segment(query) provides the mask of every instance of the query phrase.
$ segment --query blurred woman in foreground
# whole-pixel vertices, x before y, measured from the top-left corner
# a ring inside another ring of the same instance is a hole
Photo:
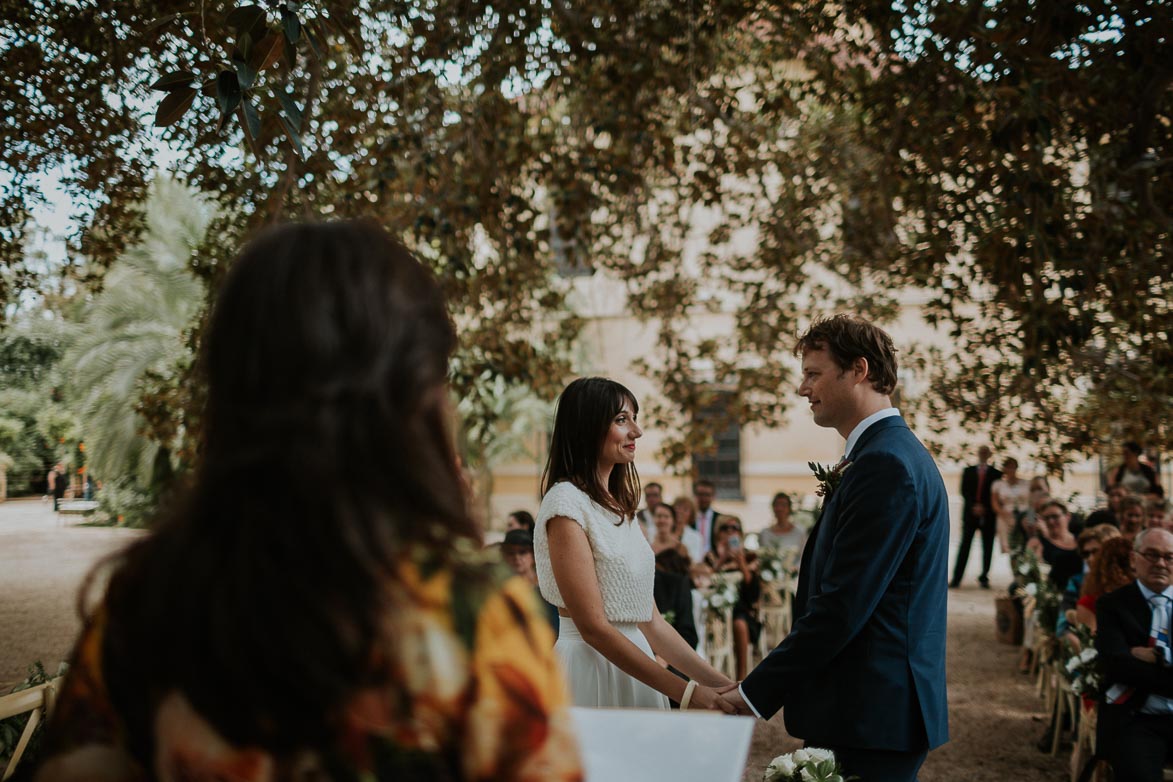
[[[549,627],[538,612],[531,586],[478,559],[479,533],[470,517],[450,433],[445,379],[455,336],[439,286],[424,267],[374,223],[284,225],[263,234],[245,248],[222,287],[203,341],[207,393],[200,468],[190,492],[150,535],[115,558],[106,595],[90,613],[46,737],[39,779],[567,779],[581,778]],[[281,492],[257,492],[256,475],[294,475]]]

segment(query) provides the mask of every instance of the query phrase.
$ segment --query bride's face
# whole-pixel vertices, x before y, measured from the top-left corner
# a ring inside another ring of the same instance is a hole
[[[636,441],[643,433],[636,421],[636,415],[630,400],[625,400],[621,409],[613,418],[602,445],[600,460],[606,464],[628,464],[634,462],[636,450]]]

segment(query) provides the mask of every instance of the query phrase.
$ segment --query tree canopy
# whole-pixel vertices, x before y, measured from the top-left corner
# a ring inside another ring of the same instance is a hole
[[[918,401],[931,421],[1034,442],[1054,462],[1126,433],[1168,447],[1170,291],[1170,15],[1157,0],[1125,2],[871,0],[859,3],[641,0],[458,2],[164,2],[77,4],[1,0],[2,87],[3,296],[33,284],[22,251],[38,172],[64,168],[71,193],[86,208],[75,243],[80,273],[100,272],[142,229],[141,199],[151,171],[152,122],[180,155],[176,173],[219,203],[220,214],[192,266],[214,288],[241,236],[270,221],[304,216],[374,215],[406,239],[442,278],[463,337],[452,380],[458,395],[475,403],[497,377],[550,397],[566,375],[579,320],[567,312],[565,271],[604,270],[627,282],[630,310],[660,324],[660,352],[646,363],[670,404],[658,415],[691,421],[666,456],[677,464],[717,426],[692,416],[721,392],[731,417],[769,425],[784,409],[790,336],[814,314],[847,308],[882,317],[894,313],[893,291],[913,286],[928,291],[927,316],[947,329],[954,348],[921,364],[932,389]],[[701,338],[688,329],[701,288],[721,292],[710,304],[736,312],[735,333]],[[494,405],[486,398],[468,413],[492,427]]]

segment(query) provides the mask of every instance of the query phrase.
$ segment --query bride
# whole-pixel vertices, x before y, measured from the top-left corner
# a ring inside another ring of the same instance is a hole
[[[659,613],[653,600],[654,556],[639,524],[633,520],[641,492],[634,464],[636,441],[643,434],[637,423],[638,404],[629,390],[604,377],[575,379],[560,395],[543,486],[544,494],[535,529],[535,555],[540,588],[545,599],[558,608],[561,618],[556,650],[567,672],[575,706],[667,709],[669,697],[684,707],[728,709],[716,690],[735,684],[700,658]],[[658,655],[691,679],[686,681],[659,665],[653,657]]]

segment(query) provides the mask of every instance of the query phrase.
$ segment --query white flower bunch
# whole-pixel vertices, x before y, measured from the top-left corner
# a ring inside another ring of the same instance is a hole
[[[1101,675],[1097,664],[1098,656],[1095,647],[1090,645],[1079,652],[1072,654],[1067,660],[1064,667],[1067,677],[1071,682],[1072,690],[1076,695],[1096,696],[1102,688]]]
[[[815,748],[805,748],[774,758],[764,771],[763,782],[846,782],[841,769],[833,754],[830,750]]]
[[[771,583],[783,580],[791,569],[788,564],[794,559],[794,551],[790,549],[781,549],[769,547],[758,550],[759,572],[762,583]]]
[[[716,611],[722,611],[727,608],[733,607],[739,601],[739,590],[736,584],[717,573],[713,575],[710,584],[710,590],[707,596],[707,602],[710,609]]]

